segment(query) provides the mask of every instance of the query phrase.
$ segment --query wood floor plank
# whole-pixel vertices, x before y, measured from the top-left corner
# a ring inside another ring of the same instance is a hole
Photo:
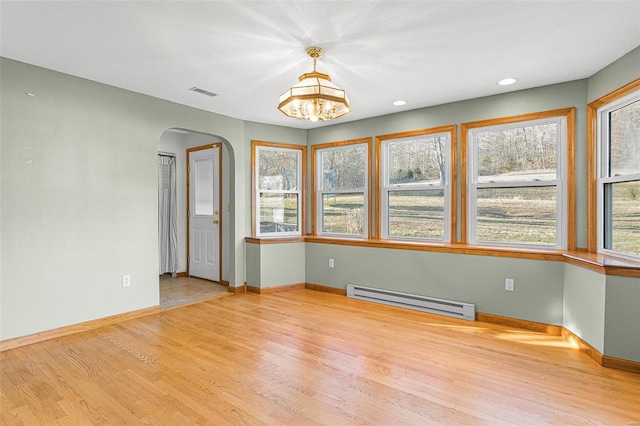
[[[97,329],[0,353],[0,424],[161,424],[330,425],[353,424],[415,425],[430,424],[632,424],[640,421],[640,375],[601,367],[562,338],[491,324],[465,321],[349,299],[340,295],[304,290],[261,295],[238,294],[173,309]]]

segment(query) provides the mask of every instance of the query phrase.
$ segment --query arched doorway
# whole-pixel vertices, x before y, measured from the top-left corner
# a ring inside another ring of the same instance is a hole
[[[163,309],[191,303],[226,294],[233,262],[230,246],[233,236],[232,212],[233,182],[233,151],[228,141],[218,136],[184,129],[169,129],[161,135],[158,147],[159,155],[173,155],[175,159],[176,191],[177,254],[178,264],[175,273],[160,270],[160,304]],[[189,250],[188,207],[189,203],[187,186],[188,180],[188,152],[208,147],[216,144],[220,149],[220,202],[219,206],[220,224],[220,272],[217,281],[204,280],[189,276]],[[159,257],[161,248],[161,242],[159,237]]]

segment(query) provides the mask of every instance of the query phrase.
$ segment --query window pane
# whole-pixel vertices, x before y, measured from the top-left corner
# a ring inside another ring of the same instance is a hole
[[[214,209],[214,195],[213,180],[214,167],[212,158],[196,159],[194,165],[195,169],[194,196],[195,215],[203,215],[212,216]]]
[[[512,243],[533,243],[556,244],[556,186],[547,187],[491,188],[477,189],[477,224],[476,233],[478,241]]]
[[[435,239],[444,239],[444,212],[445,202],[443,190],[422,190],[420,191],[389,191],[388,232],[389,236],[430,238]]]
[[[259,202],[260,204],[260,233],[294,232],[298,231],[298,194],[293,194],[289,193],[283,194],[267,194],[261,193]]]
[[[258,149],[258,163],[259,167],[258,174],[259,177],[258,182],[260,190],[298,190],[298,154],[295,152],[276,150]]]
[[[444,185],[446,177],[446,138],[442,136],[425,136],[416,138],[393,141],[388,141],[388,160],[389,184],[394,185],[427,184]]]
[[[627,175],[635,173],[640,173],[640,100],[639,100],[616,110],[610,113],[610,176]]]
[[[605,238],[605,248],[608,249],[631,254],[635,256],[640,256],[640,181],[634,181],[632,182],[616,183],[605,185],[605,198],[608,205],[604,208],[607,213],[605,217],[606,224],[605,229],[609,231],[610,238]]]
[[[358,235],[364,235],[364,194],[360,192],[357,193],[323,194],[322,200],[323,204],[323,215],[322,232]]]
[[[557,139],[557,124],[548,124],[497,130],[480,131],[477,135],[477,165],[479,183],[498,182],[549,181],[556,180],[557,159],[556,155]]]
[[[366,146],[361,145],[352,147],[332,150],[323,151],[321,155],[322,173],[322,190],[330,190],[361,189],[365,188],[366,172]]]

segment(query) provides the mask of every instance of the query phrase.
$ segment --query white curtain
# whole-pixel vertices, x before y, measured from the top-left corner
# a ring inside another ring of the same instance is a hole
[[[170,272],[175,275],[179,267],[177,236],[177,214],[176,191],[176,174],[175,157],[162,155],[158,155],[158,184],[159,192],[158,196],[159,256],[159,274]]]

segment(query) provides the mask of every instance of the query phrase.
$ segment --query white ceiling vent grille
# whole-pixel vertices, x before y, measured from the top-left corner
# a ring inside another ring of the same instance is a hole
[[[218,96],[218,94],[194,86],[188,90],[193,91],[207,96],[214,97]]]

